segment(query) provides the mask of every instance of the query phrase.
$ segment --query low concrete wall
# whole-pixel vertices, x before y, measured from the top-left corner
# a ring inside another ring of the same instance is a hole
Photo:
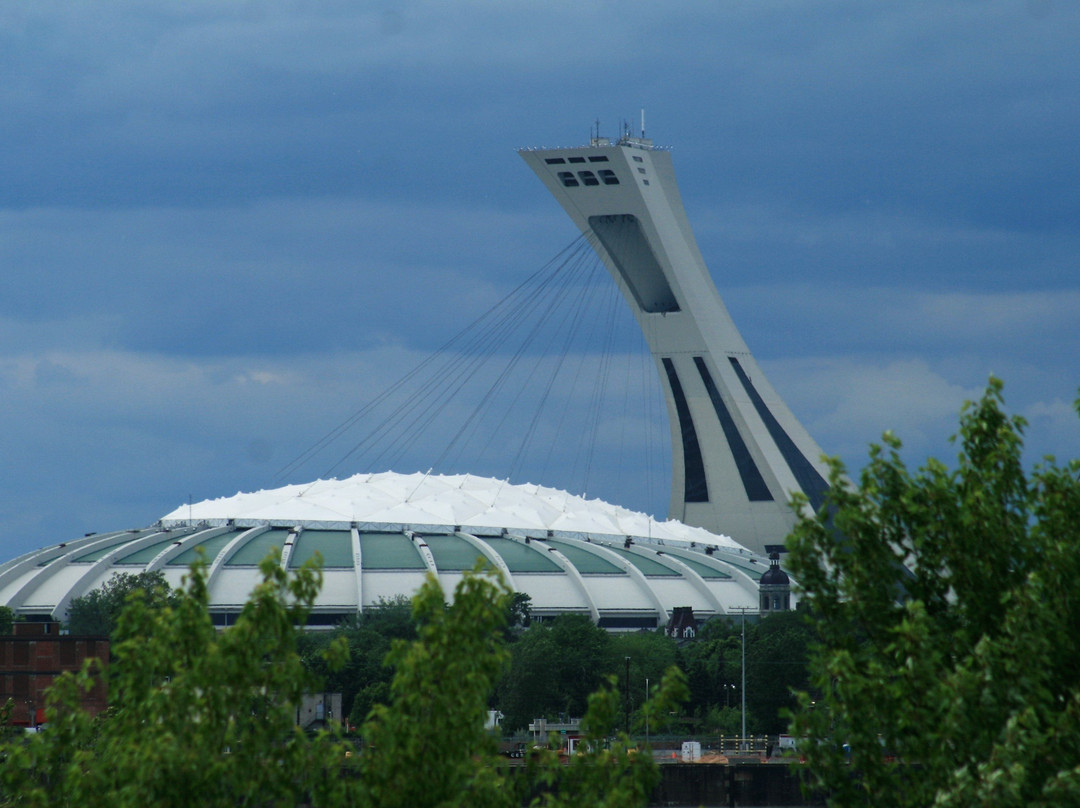
[[[707,808],[723,808],[730,806],[765,808],[769,807],[820,806],[825,804],[824,798],[807,799],[802,794],[799,775],[791,766],[780,764],[691,764],[673,763],[660,766],[661,781],[650,798],[650,806],[673,808],[677,806],[703,806]]]

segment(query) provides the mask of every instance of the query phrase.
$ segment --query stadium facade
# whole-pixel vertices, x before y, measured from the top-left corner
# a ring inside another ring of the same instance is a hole
[[[758,607],[758,583],[769,563],[727,538],[674,521],[665,522],[596,500],[586,500],[560,490],[469,476],[403,475],[389,472],[292,486],[183,505],[149,528],[88,536],[27,554],[0,567],[0,598],[27,619],[63,619],[72,601],[99,586],[116,573],[160,572],[176,587],[199,554],[208,562],[210,609],[217,625],[232,623],[259,577],[258,563],[276,548],[286,569],[295,569],[318,552],[324,564],[324,583],[308,625],[330,625],[367,608],[416,591],[428,573],[435,575],[447,593],[480,558],[499,571],[511,589],[530,595],[533,616],[540,619],[581,612],[612,631],[663,627],[676,607],[691,606],[698,618]]]

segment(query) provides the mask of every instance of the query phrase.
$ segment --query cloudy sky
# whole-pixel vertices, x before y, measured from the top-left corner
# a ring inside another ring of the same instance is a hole
[[[35,0],[0,4],[0,559],[84,533],[143,526],[185,502],[278,484],[280,469],[574,241],[574,227],[515,153],[516,147],[582,144],[596,118],[607,135],[645,109],[649,137],[672,147],[686,209],[721,294],[774,385],[825,450],[859,469],[869,443],[890,427],[904,439],[909,462],[956,455],[948,441],[962,400],[978,395],[991,372],[1005,379],[1007,405],[1027,418],[1030,455],[1080,456],[1080,423],[1070,409],[1080,381],[1080,148],[1080,4],[1063,0],[944,0],[935,3],[760,0],[668,3],[487,1],[146,3]],[[666,493],[625,483],[626,459],[598,451],[588,485],[617,503],[663,514]],[[310,480],[341,459],[337,474],[374,470],[348,454],[364,425],[288,478]],[[475,459],[478,472],[573,488],[558,463],[523,473],[515,463]],[[446,452],[447,435],[437,429],[418,436],[397,470],[413,471]],[[561,387],[537,434],[545,434],[577,394]],[[634,444],[638,421],[605,433]]]

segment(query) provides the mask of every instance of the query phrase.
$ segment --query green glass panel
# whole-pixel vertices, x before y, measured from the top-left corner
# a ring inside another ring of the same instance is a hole
[[[211,538],[198,542],[167,562],[167,566],[190,566],[198,557],[198,549],[202,548],[204,557],[207,563],[212,563],[218,553],[226,544],[237,536],[239,531],[227,532]]]
[[[179,539],[176,537],[171,537],[155,543],[129,554],[119,556],[115,561],[116,564],[146,565],[164,549],[175,544]]]
[[[729,579],[733,577],[725,572],[714,568],[706,563],[701,561],[694,557],[695,554],[691,552],[683,552],[667,549],[664,552],[679,559],[702,577],[708,579]]]
[[[607,548],[624,557],[645,575],[650,576],[680,577],[679,572],[653,559],[645,557],[620,547],[610,546]]]
[[[44,567],[54,560],[73,550],[69,545],[75,542],[69,542],[62,546],[57,546],[51,549],[47,555],[39,555],[38,567]],[[134,535],[126,531],[117,531],[99,534],[94,536],[94,540],[102,540],[124,535],[134,537]],[[112,547],[116,546],[113,543]]]
[[[45,555],[39,556],[40,559],[37,564],[38,567],[43,567],[65,554],[67,548],[56,548]]]
[[[364,570],[391,569],[414,569],[425,570],[426,566],[416,547],[408,537],[400,533],[363,533],[360,537],[362,564]]]
[[[581,574],[619,574],[626,575],[625,571],[595,553],[585,549],[587,543],[573,543],[562,541],[546,540],[546,543],[562,552]]]
[[[73,563],[84,563],[95,562],[112,552],[120,545],[134,541],[146,535],[146,532],[134,533],[123,534],[114,541],[106,541],[104,546],[97,547],[84,554],[73,559]]]
[[[758,564],[752,564],[747,561],[738,560],[728,556],[722,556],[718,555],[713,557],[722,563],[727,564],[744,572],[754,580],[758,580],[768,568],[766,565]]]
[[[310,559],[318,552],[322,558],[324,568],[351,569],[354,565],[351,532],[339,530],[305,530],[300,534],[297,544],[293,549],[289,562],[289,568],[297,568]]]
[[[291,531],[287,529],[270,529],[247,540],[226,562],[226,566],[256,566],[264,560],[275,547],[280,550]]]
[[[503,538],[482,538],[503,560],[512,574],[531,572],[562,572],[561,568],[552,560],[547,552],[511,539]]]
[[[449,535],[424,535],[423,539],[431,551],[437,570],[450,572],[469,570],[473,568],[478,558],[486,558],[480,551],[467,541],[457,536]]]

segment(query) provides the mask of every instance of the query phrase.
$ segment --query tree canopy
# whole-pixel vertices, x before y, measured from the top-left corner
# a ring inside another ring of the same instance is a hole
[[[508,727],[521,728],[537,717],[562,715],[579,717],[584,714],[589,695],[604,683],[608,674],[614,673],[610,635],[584,615],[567,614],[547,623],[535,623],[517,639],[512,648],[512,658],[506,675],[500,684],[498,701]]]
[[[785,733],[790,722],[786,715],[796,704],[792,691],[806,687],[807,645],[811,634],[802,614],[794,612],[779,612],[746,622],[746,684],[747,732],[752,735]],[[679,665],[687,673],[690,691],[688,708],[703,731],[738,736],[742,723],[742,633],[744,628],[741,617],[715,617],[702,626],[697,639],[679,648]]]
[[[83,596],[73,599],[68,609],[68,626],[70,633],[80,635],[112,636],[119,618],[130,594],[137,590],[145,592],[143,604],[152,609],[175,604],[175,597],[161,571],[136,573],[115,573],[102,585]]]
[[[338,741],[327,735],[309,740],[292,725],[293,706],[315,684],[296,654],[294,621],[303,621],[322,579],[317,569],[305,568],[289,579],[272,557],[262,564],[263,580],[254,591],[234,626],[223,632],[216,631],[209,617],[205,567],[194,565],[185,590],[172,605],[156,606],[145,589],[135,589],[121,612],[114,632],[108,674],[110,708],[104,716],[93,720],[80,707],[80,693],[90,686],[93,660],[76,676],[65,673],[49,691],[46,711],[48,730],[4,750],[8,756],[0,777],[7,801],[29,806],[187,806],[193,804],[225,807],[279,801],[295,804],[310,795],[323,796],[337,784],[335,762],[345,757]]]
[[[385,662],[395,640],[413,641],[417,635],[417,623],[410,600],[401,597],[380,601],[377,606],[367,608],[355,617],[335,627],[333,631],[304,632],[299,639],[299,649],[306,666],[320,678],[326,691],[342,693],[344,714],[354,726],[362,725],[374,704],[387,701],[394,668]],[[325,650],[334,642],[346,642],[350,652],[347,661],[339,668],[331,669],[324,657]]]
[[[1061,466],[1049,457],[1028,474],[1021,460],[1023,419],[1005,414],[1000,381],[992,380],[982,399],[964,406],[958,437],[959,457],[953,469],[933,459],[914,473],[899,458],[900,442],[887,432],[883,446],[875,446],[856,486],[846,483],[840,463],[833,460],[829,508],[817,517],[801,519],[789,541],[790,561],[813,615],[817,641],[811,653],[811,680],[794,721],[811,775],[832,794],[837,806],[1023,806],[1080,804],[1080,601],[1075,592],[1080,573],[1080,461]]]
[[[0,803],[30,806],[205,806],[288,805],[431,808],[454,806],[516,808],[531,796],[533,805],[554,808],[583,805],[625,808],[643,804],[657,776],[651,756],[633,754],[626,736],[611,734],[618,718],[619,693],[607,686],[591,696],[583,722],[587,738],[584,753],[565,767],[551,750],[535,756],[525,777],[513,777],[493,754],[494,739],[483,729],[489,697],[506,660],[506,624],[512,610],[509,593],[494,574],[469,573],[462,578],[448,604],[436,579],[430,576],[414,600],[406,624],[398,611],[381,615],[397,621],[404,635],[392,640],[389,656],[393,672],[385,702],[372,708],[363,727],[363,747],[358,755],[335,726],[309,737],[294,726],[294,707],[301,695],[321,688],[303,657],[298,635],[321,583],[321,572],[309,562],[289,576],[275,553],[261,564],[262,578],[233,626],[217,631],[209,618],[206,567],[197,563],[173,602],[154,607],[146,590],[136,588],[120,615],[113,638],[114,662],[109,666],[110,709],[93,719],[80,707],[80,694],[92,683],[92,661],[77,675],[63,674],[47,696],[48,731],[4,744],[0,752]],[[684,689],[681,674],[673,669],[644,708],[659,716],[674,708]],[[327,671],[339,671],[348,652],[345,636],[338,636],[322,651]]]

